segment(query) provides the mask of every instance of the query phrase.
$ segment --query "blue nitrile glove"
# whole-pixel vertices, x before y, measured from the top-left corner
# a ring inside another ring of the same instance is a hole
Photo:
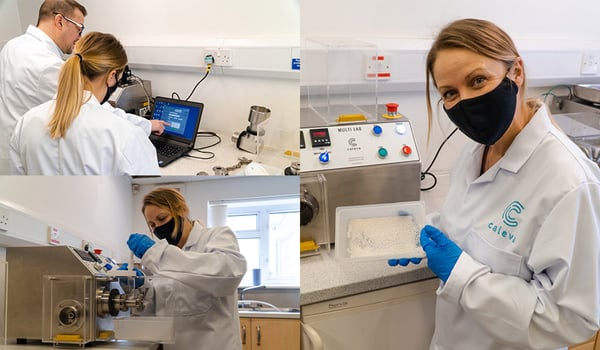
[[[137,288],[141,287],[144,283],[144,279],[142,278],[136,278],[135,281],[135,288]],[[133,271],[134,270],[136,274],[136,276],[140,277],[144,276],[143,272],[139,270],[140,269],[134,267]],[[121,265],[117,270],[128,270],[128,263],[125,263]],[[123,283],[125,283],[125,281],[120,281]]]
[[[395,266],[399,265],[403,266],[407,266],[409,263],[418,264],[421,262],[422,258],[419,258],[416,257],[412,258],[407,258],[393,259],[389,259],[388,261],[388,265],[391,266]]]
[[[454,242],[447,238],[445,234],[438,229],[427,224],[421,231],[420,236],[420,242],[423,249],[426,253],[428,261],[428,267],[445,283],[450,275],[456,263],[462,252],[461,248],[457,246]]]
[[[127,242],[128,246],[135,256],[141,259],[147,250],[155,244],[153,240],[146,235],[137,233],[133,233],[135,234],[131,234]]]

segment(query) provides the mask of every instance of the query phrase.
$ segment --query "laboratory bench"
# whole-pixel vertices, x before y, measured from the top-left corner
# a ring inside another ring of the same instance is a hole
[[[289,167],[292,163],[300,161],[298,150],[293,150],[275,149],[266,145],[258,155],[238,149],[235,144],[231,139],[231,135],[226,135],[222,133],[217,133],[221,140],[219,144],[212,146],[202,151],[214,153],[214,157],[209,159],[200,159],[192,157],[208,158],[210,154],[193,150],[183,157],[164,167],[160,168],[160,172],[162,176],[171,175],[215,175],[214,167],[220,167],[227,168],[236,166],[239,162],[239,158],[244,157],[247,159],[259,164],[261,168],[249,167],[243,163],[239,168],[230,170],[228,175],[284,175],[285,168]],[[196,141],[195,148],[201,148],[212,144],[217,141],[215,137],[198,137]],[[266,173],[261,172],[266,169]]]

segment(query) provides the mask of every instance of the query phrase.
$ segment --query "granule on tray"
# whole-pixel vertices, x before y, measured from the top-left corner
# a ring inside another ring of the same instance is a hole
[[[353,258],[364,257],[393,256],[398,258],[407,257],[421,257],[425,256],[424,252],[420,246],[419,239],[419,230],[412,216],[390,216],[383,217],[352,219],[348,221],[348,227],[347,232],[348,238],[347,247],[349,257]]]

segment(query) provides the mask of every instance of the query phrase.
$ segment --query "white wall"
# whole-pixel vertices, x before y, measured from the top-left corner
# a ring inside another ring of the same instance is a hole
[[[269,176],[233,177],[212,178],[210,177],[198,178],[191,181],[185,178],[176,177],[159,179],[160,183],[142,183],[139,188],[139,192],[133,196],[132,206],[133,220],[133,230],[142,233],[149,233],[145,220],[141,212],[143,197],[156,187],[180,187],[190,210],[190,218],[202,221],[205,225],[208,221],[208,204],[212,201],[251,198],[284,195],[298,195],[299,183],[299,178],[295,176]]]
[[[5,0],[0,2],[0,47],[4,46],[4,43],[12,38],[21,34],[22,30],[20,19],[18,15],[14,15],[18,13],[17,0]]]
[[[29,177],[4,176],[0,178],[0,201],[13,207],[41,221],[77,236],[81,239],[89,241],[112,251],[115,258],[129,258],[129,251],[125,243],[132,226],[131,213],[131,203],[132,197],[130,181],[128,177],[69,177],[65,176]]]
[[[301,42],[302,46],[301,107],[307,107],[308,86],[323,85],[328,78],[331,83],[351,86],[356,91],[368,91],[368,83],[364,78],[364,62],[348,54],[333,63],[336,72],[325,72],[320,68],[311,69],[317,55],[305,49],[310,48],[318,52],[318,45],[314,45],[314,40],[332,43],[358,40],[371,44],[377,48],[378,53],[387,56],[391,66],[392,78],[378,85],[378,103],[396,102],[400,104],[399,111],[411,120],[424,167],[430,163],[439,144],[454,128],[443,111],[436,116],[429,148],[427,144],[427,114],[425,98],[425,67],[424,58],[435,34],[446,24],[452,20],[466,17],[476,17],[491,20],[500,26],[510,34],[525,60],[529,88],[526,95],[536,97],[556,84],[593,83],[600,82],[600,75],[580,75],[582,52],[600,52],[600,28],[597,24],[597,15],[600,11],[600,2],[592,0],[579,1],[567,4],[563,1],[554,0],[546,1],[538,0],[530,1],[508,0],[496,2],[473,0],[443,1],[437,0],[427,0],[415,2],[376,0],[367,3],[357,0],[333,1],[303,0],[301,4]],[[466,138],[458,132],[445,147],[433,168],[437,173],[448,173]],[[354,103],[375,103],[373,94],[354,94]],[[567,90],[557,90],[565,95]]]

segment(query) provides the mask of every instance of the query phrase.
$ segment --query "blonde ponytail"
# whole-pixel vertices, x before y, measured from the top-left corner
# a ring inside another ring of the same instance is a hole
[[[68,129],[79,113],[83,102],[84,79],[81,72],[81,60],[78,53],[69,58],[64,64],[60,72],[59,78],[58,91],[55,105],[55,109],[49,123],[50,135],[53,139],[64,137]]]
[[[75,48],[76,53],[66,61],[60,71],[57,95],[54,111],[48,124],[50,136],[54,139],[64,137],[67,131],[79,114],[82,106],[91,98],[92,94],[84,97],[84,90],[91,90],[91,81],[101,76],[105,76],[112,70],[122,71],[127,63],[127,55],[121,44],[113,35],[97,32],[90,32],[78,41]]]

